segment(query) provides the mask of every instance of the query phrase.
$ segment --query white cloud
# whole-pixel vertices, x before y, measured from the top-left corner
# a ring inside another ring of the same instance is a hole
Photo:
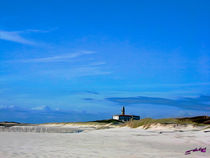
[[[80,51],[78,52],[67,54],[59,55],[47,57],[40,58],[26,59],[19,60],[15,60],[15,62],[30,63],[41,63],[56,62],[62,62],[69,61],[69,59],[77,58],[78,57],[83,55],[92,54],[96,52],[90,51]]]
[[[107,63],[103,62],[93,62],[88,65],[91,65],[96,66],[105,65]]]
[[[0,38],[1,40],[5,40],[14,42],[23,44],[32,45],[36,45],[36,42],[29,40],[21,36],[21,34],[22,32],[15,31],[7,32],[9,31],[4,31],[0,30]]]
[[[40,110],[43,111],[41,110],[49,111],[51,109],[47,106],[44,105],[42,106],[33,107],[31,110]]]

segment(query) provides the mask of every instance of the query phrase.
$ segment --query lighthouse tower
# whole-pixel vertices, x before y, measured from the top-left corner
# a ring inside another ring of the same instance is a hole
[[[120,115],[125,115],[125,107],[123,105],[121,112],[123,113]]]

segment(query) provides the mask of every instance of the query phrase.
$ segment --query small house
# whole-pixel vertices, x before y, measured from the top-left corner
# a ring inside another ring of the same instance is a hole
[[[132,115],[125,115],[125,108],[123,105],[122,110],[122,111],[121,115],[113,115],[113,119],[116,120],[124,121],[128,121],[132,119],[135,120],[140,120],[140,116]]]

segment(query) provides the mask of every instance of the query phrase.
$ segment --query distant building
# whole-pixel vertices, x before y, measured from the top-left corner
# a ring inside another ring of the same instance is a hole
[[[123,106],[122,108],[121,115],[113,115],[113,119],[123,121],[128,121],[132,119],[135,120],[140,120],[140,116],[130,115],[125,115],[125,107]]]

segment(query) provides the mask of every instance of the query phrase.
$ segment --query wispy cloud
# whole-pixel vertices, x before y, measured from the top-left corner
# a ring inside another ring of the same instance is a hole
[[[93,62],[88,65],[91,65],[96,66],[105,65],[107,63],[103,62]]]
[[[0,30],[0,38],[1,40],[5,40],[14,42],[23,44],[32,45],[36,45],[37,43],[31,40],[29,40],[23,37],[22,34],[24,32],[20,31],[14,31],[8,32],[10,31],[4,31]]]
[[[39,58],[24,59],[18,60],[13,60],[13,62],[31,63],[42,63],[57,62],[67,62],[71,59],[79,57],[83,55],[93,54],[96,52],[90,51],[81,51],[77,52],[68,54],[59,55],[47,57]]]
[[[37,69],[37,70],[33,72],[40,75],[46,75],[50,77],[56,77],[62,78],[69,79],[77,77],[89,76],[104,75],[106,75],[112,73],[103,66],[106,64],[104,61],[99,61],[93,60],[95,61],[89,59],[90,55],[95,54],[97,53],[93,51],[84,50],[80,51],[74,52],[73,53],[50,56],[38,58],[29,58],[25,59],[9,60],[4,62],[12,64],[15,63],[27,63],[28,65],[33,64],[41,64],[39,65],[43,67],[45,63],[53,65],[52,67],[46,67],[43,69]],[[58,64],[63,63],[62,66]]]
[[[189,87],[194,86],[206,86],[210,85],[210,82],[195,82],[193,83],[174,83],[166,84],[168,83],[164,84],[151,84],[147,85],[149,84],[144,84],[140,86],[138,85],[129,85],[129,87],[145,87],[147,88],[154,87],[152,88],[157,87],[187,87],[191,86]]]
[[[21,33],[32,33],[30,32],[39,33],[46,33],[56,30],[56,28],[51,28],[53,29],[45,30],[33,29],[29,29],[22,31],[18,31]]]
[[[49,111],[51,110],[49,106],[43,105],[44,106],[39,106],[31,108],[31,110],[36,110]]]
[[[78,75],[82,76],[97,75],[104,75],[112,73],[108,71],[102,71],[99,67],[95,66],[90,66],[88,67],[80,67],[73,69],[73,70],[72,72],[76,73],[74,74],[78,76]]]
[[[161,105],[174,106],[182,108],[197,110],[206,110],[210,111],[210,104],[207,102],[210,102],[210,96],[202,96],[194,98],[188,98],[170,99],[166,98],[152,97],[139,96],[137,97],[113,97],[105,98],[108,100],[116,103],[130,105],[134,104],[137,105],[146,104]]]
[[[99,95],[99,92],[93,91],[85,91],[85,93],[94,94],[95,95]]]
[[[199,82],[195,83],[186,83],[180,84],[182,83],[178,84],[161,84],[157,86],[160,86],[173,87],[178,87],[191,86],[201,86],[210,85],[210,82],[202,82],[198,83]]]
[[[60,77],[68,79],[70,79],[78,77],[92,76],[105,75],[111,74],[111,72],[109,71],[107,71],[100,67],[96,66],[79,66],[77,67],[62,69],[45,70],[41,72],[42,76],[44,74],[48,76],[57,77],[61,78]]]

